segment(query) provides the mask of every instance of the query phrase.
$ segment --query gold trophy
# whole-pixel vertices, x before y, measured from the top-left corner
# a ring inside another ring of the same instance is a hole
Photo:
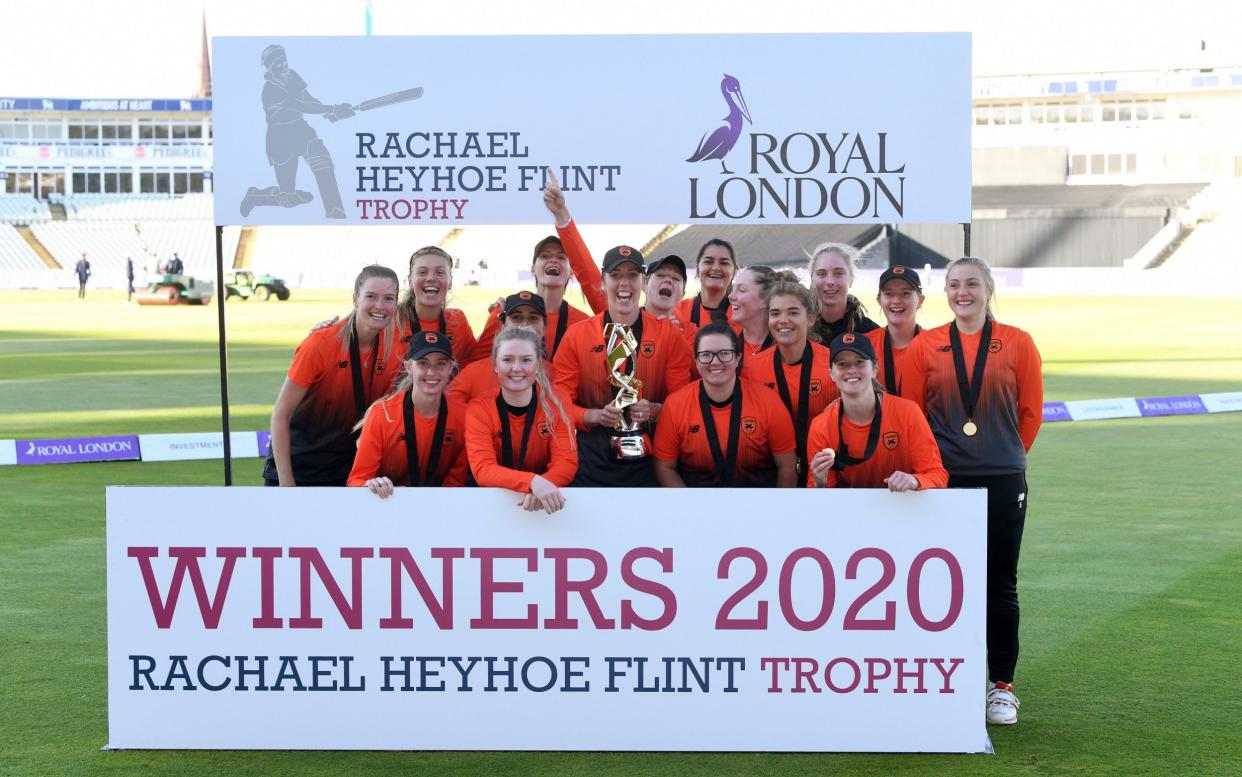
[[[611,438],[611,451],[614,459],[620,461],[633,461],[647,458],[651,453],[650,441],[637,424],[630,419],[629,408],[639,401],[642,381],[635,376],[637,366],[635,358],[639,347],[629,325],[617,323],[605,324],[606,357],[610,383],[618,389],[616,396],[610,404],[620,410],[621,418],[614,426]],[[626,368],[627,360],[631,366]]]

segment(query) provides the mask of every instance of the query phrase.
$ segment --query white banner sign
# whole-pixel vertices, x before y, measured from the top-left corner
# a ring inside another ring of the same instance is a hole
[[[577,219],[584,223],[955,223],[971,219],[971,113],[970,34],[964,33],[919,34],[215,38],[213,55],[216,224],[421,223],[480,224],[547,223],[541,197],[547,165],[555,169]]]
[[[551,517],[520,512],[511,493],[486,489],[401,489],[386,502],[361,489],[113,488],[107,490],[109,746],[116,748],[767,751],[984,751],[985,493],[980,490],[893,494],[878,491],[672,490],[570,490],[568,509]]]
[[[204,433],[139,434],[139,444],[143,461],[169,461],[215,459],[223,459],[223,434],[218,432]],[[255,432],[234,432],[230,434],[231,454],[232,458],[252,458],[260,456]]]
[[[179,166],[210,167],[212,162],[212,146],[196,144],[158,145],[120,144],[89,146],[64,143],[28,144],[7,144],[0,144],[0,161],[6,164],[54,163],[58,166],[80,163],[84,165],[120,164],[144,167]]]

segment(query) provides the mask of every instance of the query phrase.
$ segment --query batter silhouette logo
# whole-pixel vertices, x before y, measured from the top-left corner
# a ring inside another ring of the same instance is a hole
[[[311,192],[297,188],[297,176],[302,160],[310,168],[326,218],[343,219],[347,218],[337,182],[333,160],[326,146],[306,118],[312,116],[333,122],[349,119],[357,113],[418,99],[423,93],[422,87],[416,87],[353,104],[348,102],[326,103],[310,93],[308,83],[288,64],[285,47],[271,44],[263,49],[260,59],[263,75],[261,102],[267,125],[265,144],[268,162],[274,170],[276,186],[250,186],[240,204],[241,217],[247,218],[255,207],[298,208],[316,199]]]

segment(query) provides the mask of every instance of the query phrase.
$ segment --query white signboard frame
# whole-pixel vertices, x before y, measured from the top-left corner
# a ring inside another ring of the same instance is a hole
[[[362,489],[169,488],[112,487],[107,490],[107,535],[110,748],[303,749],[836,751],[985,752],[991,747],[984,726],[985,492],[950,490],[901,494],[881,491],[570,489],[567,509],[553,516],[520,512],[509,492],[486,489],[402,489],[384,502]]]

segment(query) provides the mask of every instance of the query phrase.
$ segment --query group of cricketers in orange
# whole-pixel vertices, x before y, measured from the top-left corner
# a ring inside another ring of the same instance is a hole
[[[595,265],[553,180],[543,193],[558,232],[535,245],[532,267],[536,290],[513,293],[494,309],[477,341],[463,312],[445,304],[452,282],[452,257],[438,247],[421,248],[411,256],[405,297],[399,299],[400,280],[392,270],[372,264],[358,274],[350,316],[317,328],[299,345],[273,411],[271,447],[263,474],[268,485],[360,485],[385,498],[398,486],[487,486],[514,491],[522,508],[553,513],[565,506],[567,486],[855,487],[910,491],[950,486],[988,489],[988,722],[1016,723],[1018,703],[1011,685],[1018,652],[1017,563],[1027,504],[1026,457],[1042,422],[1043,393],[1040,356],[1027,332],[994,320],[992,270],[979,258],[958,258],[945,271],[945,290],[954,320],[926,331],[916,321],[925,298],[920,275],[911,268],[891,266],[882,273],[876,300],[887,322],[881,328],[849,290],[854,278],[853,248],[833,243],[817,247],[809,260],[810,289],[792,273],[739,262],[727,240],[709,240],[695,258],[700,292],[686,300],[687,264],[674,254],[648,262],[635,247],[615,246]],[[621,459],[613,454],[612,436],[625,422],[642,430],[652,455]],[[621,365],[610,365],[606,357],[606,327],[627,324],[636,347]],[[615,368],[637,379],[638,401],[619,407]],[[593,313],[582,312],[564,299],[571,278],[576,278]]]

